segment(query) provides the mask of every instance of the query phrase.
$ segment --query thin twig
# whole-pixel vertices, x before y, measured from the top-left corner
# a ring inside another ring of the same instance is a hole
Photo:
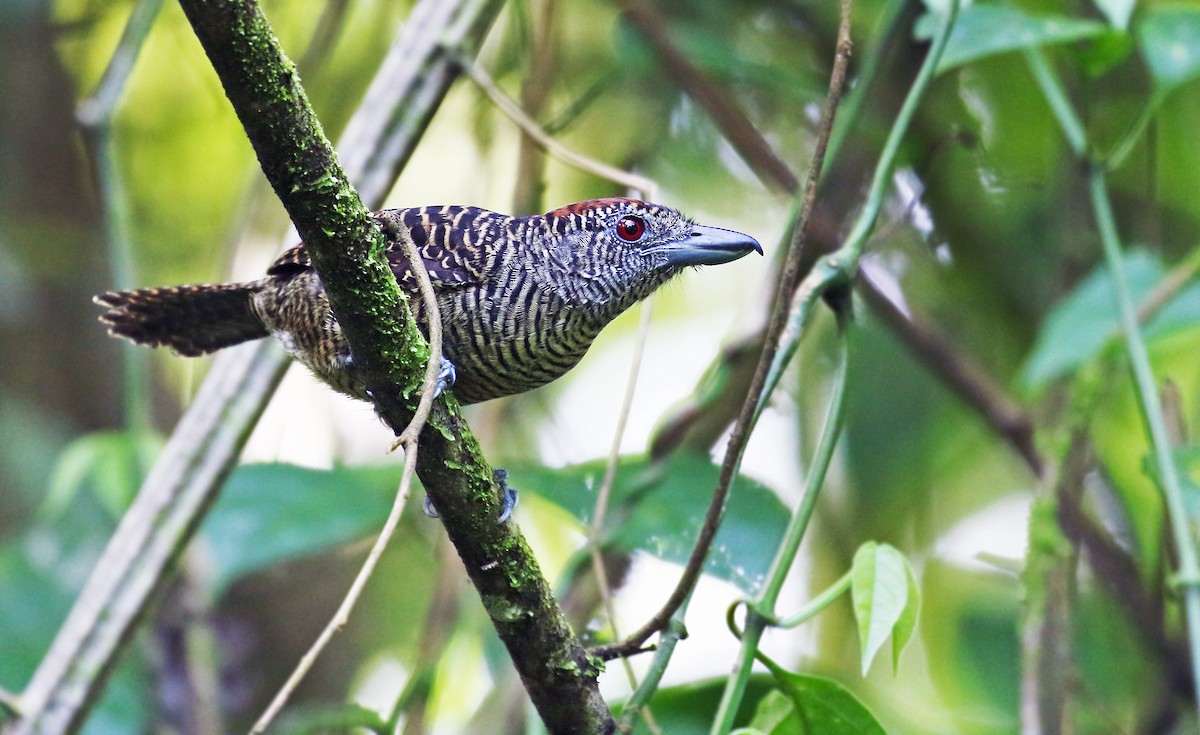
[[[534,11],[538,3],[530,2],[528,12],[532,16],[523,20],[529,27],[526,56],[529,65],[520,86],[520,106],[531,119],[540,118],[549,96],[558,66],[556,50],[556,10],[559,5],[551,0],[546,0]],[[537,146],[529,136],[523,134],[519,139],[515,176],[512,215],[523,215],[539,211],[545,191],[545,174],[547,158],[543,149]],[[525,3],[518,3],[513,9],[525,7]]]
[[[625,391],[602,481],[597,496],[588,541],[593,573],[598,585],[600,598],[610,625],[614,639],[620,636],[616,618],[612,592],[603,557],[604,523],[618,465],[621,444],[632,406],[651,322],[653,307],[653,295],[644,301],[642,305],[637,339],[631,363]],[[628,658],[623,658],[623,667],[631,687],[636,689],[638,685],[636,677]]]
[[[297,63],[302,75],[306,76],[328,58],[330,52],[346,24],[349,0],[329,0],[324,5],[308,44]]]
[[[1200,248],[1195,248],[1190,254],[1171,269],[1138,304],[1137,313],[1138,323],[1145,324],[1152,318],[1176,296],[1183,287],[1190,283],[1200,269]]]
[[[538,124],[528,116],[520,106],[500,89],[481,66],[474,59],[463,57],[458,60],[464,71],[504,114],[517,124],[528,137],[547,152],[566,164],[583,171],[620,184],[625,187],[639,192],[644,199],[654,201],[658,186],[653,180],[628,172],[572,150],[544,132]]]
[[[1132,299],[1126,275],[1122,244],[1112,207],[1104,165],[1088,159],[1091,152],[1085,126],[1074,110],[1063,87],[1040,49],[1028,49],[1025,55],[1032,74],[1051,109],[1070,148],[1081,164],[1086,164],[1088,185],[1097,231],[1116,297],[1122,332],[1133,375],[1135,389],[1155,463],[1154,474],[1166,507],[1166,517],[1175,546],[1178,567],[1176,583],[1182,592],[1184,617],[1189,649],[1195,706],[1200,709],[1200,558],[1184,500],[1178,468],[1175,463],[1151,364],[1140,327],[1138,310]]]
[[[415,451],[419,436],[429,415],[434,397],[434,388],[441,370],[443,331],[439,305],[428,272],[415,244],[406,228],[397,226],[389,234],[398,237],[410,269],[417,279],[423,308],[427,316],[428,341],[430,349],[430,356],[418,406],[412,419],[393,445],[393,450],[400,445],[411,445]]]
[[[411,481],[416,465],[416,445],[404,444],[405,463],[401,482],[391,510],[380,534],[346,595],[334,615],[302,658],[249,732],[253,735],[263,733],[275,718],[331,639],[349,619],[349,615],[360,596],[365,585],[375,568],[398,524],[409,494]]]
[[[332,638],[346,623],[396,529],[409,495],[412,478],[415,473],[420,434],[428,418],[434,398],[433,392],[441,367],[442,325],[438,303],[426,268],[408,231],[402,227],[396,227],[386,234],[399,239],[410,268],[417,279],[428,322],[430,354],[418,407],[409,423],[392,445],[391,450],[402,449],[404,456],[403,472],[393,506],[377,539],[334,615],[304,655],[250,731],[251,735],[263,733],[281,710]]]
[[[798,190],[800,183],[786,163],[776,155],[770,144],[741,111],[741,107],[730,93],[722,86],[712,83],[672,42],[666,31],[669,25],[660,13],[641,0],[615,0],[615,4],[622,9],[638,30],[647,39],[659,59],[671,75],[694,101],[712,117],[725,137],[765,184],[791,192]]]
[[[75,117],[80,127],[85,148],[89,156],[98,199],[103,209],[108,252],[115,285],[119,288],[132,288],[136,285],[131,230],[131,208],[118,165],[114,160],[114,145],[111,133],[112,120],[141,51],[163,4],[163,0],[141,0],[134,5],[120,39],[93,93],[77,104]],[[149,354],[133,345],[126,344],[122,346],[123,358],[125,423],[127,428],[137,432],[149,431],[151,427],[149,401]],[[150,468],[139,466],[139,481]]]
[[[598,649],[597,654],[607,658],[630,654],[639,650],[649,637],[664,627],[691,592],[699,578],[723,515],[730,488],[749,438],[749,430],[776,351],[789,316],[790,298],[776,299],[765,337],[763,351],[728,444],[719,481],[691,556],[675,589],[660,611],[641,628],[618,644]],[[842,15],[828,93],[824,105],[813,155],[805,185],[803,199],[780,275],[778,293],[791,295],[799,278],[802,249],[807,236],[806,226],[815,201],[816,187],[822,170],[825,152],[841,95],[851,48],[849,33],[849,0],[841,0]]]
[[[1122,258],[1121,245],[1108,193],[1104,170],[1097,163],[1089,173],[1091,195],[1106,263],[1114,283],[1124,336],[1144,421],[1156,465],[1155,472],[1164,501],[1176,551],[1178,568],[1176,583],[1182,592],[1194,688],[1198,694],[1196,705],[1200,709],[1200,559],[1191,529],[1178,470],[1173,457],[1155,382],[1153,371],[1137,320],[1137,312],[1129,291]]]
[[[649,715],[649,700],[657,689],[673,655],[677,643],[688,635],[683,619],[691,599],[689,595],[660,635],[653,659],[642,682],[625,701],[619,723],[622,732],[632,731],[637,718]],[[653,728],[650,720],[645,718],[647,726]]]

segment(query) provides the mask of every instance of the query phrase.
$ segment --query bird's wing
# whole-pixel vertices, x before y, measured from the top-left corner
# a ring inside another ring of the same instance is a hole
[[[415,291],[417,284],[396,234],[396,228],[402,226],[408,230],[436,290],[474,285],[482,281],[488,258],[504,237],[511,218],[486,210],[470,207],[446,206],[412,208],[380,211],[374,214],[388,241],[386,255],[398,283],[407,290]],[[268,270],[268,275],[282,275],[311,268],[311,258],[302,243],[290,249],[280,256]]]

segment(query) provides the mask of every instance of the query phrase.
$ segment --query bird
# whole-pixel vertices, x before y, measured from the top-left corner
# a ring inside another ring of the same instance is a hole
[[[402,251],[401,227],[412,237],[432,283],[443,328],[443,377],[460,403],[471,404],[532,390],[562,376],[580,361],[604,325],[690,266],[724,264],[763,249],[755,238],[735,231],[697,224],[671,207],[620,196],[572,203],[540,215],[517,217],[469,206],[450,205],[381,210],[372,214],[386,238],[386,260],[400,288],[408,294],[411,313],[427,336],[429,316],[418,290],[417,279]],[[246,341],[273,336],[290,355],[335,390],[360,400],[372,399],[303,243],[284,252],[258,280],[236,283],[173,286],[101,293],[93,301],[107,309],[98,317],[111,334],[146,346],[167,346],[182,356],[198,356]]]

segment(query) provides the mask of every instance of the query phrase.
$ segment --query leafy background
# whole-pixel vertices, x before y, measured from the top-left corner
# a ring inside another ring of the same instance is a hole
[[[960,359],[976,362],[1034,420],[1037,449],[1054,476],[1075,432],[1084,432],[1094,457],[1085,481],[1088,509],[1131,562],[1137,588],[1160,607],[1156,632],[1084,563],[1075,577],[1070,632],[1072,717],[1079,732],[1170,732],[1193,724],[1176,670],[1158,643],[1181,647],[1166,577],[1163,515],[1128,377],[1083,177],[1018,49],[1042,45],[1084,119],[1094,149],[1107,155],[1140,128],[1129,153],[1108,176],[1138,298],[1198,259],[1200,5],[1101,1],[978,4],[967,11],[909,137],[888,212],[872,245],[867,272],[912,315],[940,329]],[[2,0],[0,25],[0,687],[21,690],[155,453],[205,371],[206,361],[153,355],[150,432],[126,428],[120,347],[97,326],[90,296],[116,284],[102,214],[73,115],[106,66],[131,8],[130,2]],[[905,552],[918,571],[923,607],[915,641],[892,674],[880,664],[864,679],[848,600],[797,631],[770,634],[765,648],[790,670],[832,678],[867,702],[889,733],[1006,733],[1021,730],[1022,634],[1043,591],[1023,567],[1048,541],[1029,505],[1051,488],[864,305],[859,306],[845,435],[813,529],[784,600],[795,607],[844,573],[863,541],[887,542]],[[388,506],[398,475],[383,428],[364,405],[340,400],[295,369],[273,401],[166,602],[117,673],[87,732],[188,731],[199,705],[213,705],[230,730],[245,727],[338,602]],[[665,200],[704,222],[752,232],[773,253],[785,230],[792,202],[745,162],[611,2],[559,4],[512,1],[490,34],[481,62],[567,146],[654,177]],[[167,3],[152,30],[113,125],[116,164],[128,199],[135,262],[130,286],[255,277],[277,250],[287,224],[181,12]],[[357,614],[301,690],[286,726],[298,731],[327,717],[364,718],[390,710],[403,687],[425,686],[433,732],[483,732],[522,714],[507,663],[441,535],[415,504]],[[620,630],[638,626],[665,596],[715,481],[705,454],[672,458],[657,489],[648,492],[646,445],[692,396],[721,349],[758,328],[768,305],[770,262],[752,259],[688,274],[659,294],[617,487],[629,500],[610,539],[634,556],[616,603]],[[689,631],[653,708],[666,733],[703,732],[736,646],[723,624],[726,605],[755,586],[772,553],[814,441],[834,360],[832,319],[809,334],[789,382],[753,440],[718,553],[689,615]],[[518,519],[564,592],[570,590],[637,331],[636,312],[610,326],[580,368],[547,389],[474,408],[470,418],[489,455],[524,493]],[[793,171],[804,171],[826,79],[836,18],[832,3],[678,0],[654,4],[677,47],[733,97]],[[462,202],[520,214],[615,192],[612,185],[549,160],[524,175],[518,132],[474,86],[457,84],[389,197],[388,206]],[[331,136],[344,126],[410,5],[405,2],[263,3]],[[1158,376],[1173,390],[1181,466],[1191,470],[1200,373],[1200,294],[1186,278],[1145,328]],[[882,40],[896,35],[911,52],[932,28],[882,2],[855,3],[855,73],[865,74]],[[842,118],[848,135],[831,164],[839,172],[870,153],[891,122],[873,98]],[[862,188],[830,181],[821,196],[830,212],[854,212]],[[894,59],[876,69],[883,95],[903,93]],[[626,689],[619,666],[611,666],[602,687],[616,701]],[[708,372],[717,383],[739,368],[731,357]],[[587,631],[601,641],[612,633],[595,617]]]

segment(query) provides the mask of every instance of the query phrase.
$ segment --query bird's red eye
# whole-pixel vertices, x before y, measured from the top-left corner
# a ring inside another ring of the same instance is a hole
[[[623,241],[632,242],[639,240],[644,235],[646,228],[645,222],[642,218],[630,215],[621,218],[616,227],[617,234]]]

